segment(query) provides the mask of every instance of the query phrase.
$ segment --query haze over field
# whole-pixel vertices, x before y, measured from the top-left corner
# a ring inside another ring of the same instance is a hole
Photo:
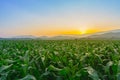
[[[71,35],[92,34],[98,32],[108,31],[111,30],[120,29],[120,5],[119,6],[120,2],[119,0],[0,0],[0,37],[11,37],[21,35],[30,35],[39,37],[40,36],[50,36],[67,35]]]

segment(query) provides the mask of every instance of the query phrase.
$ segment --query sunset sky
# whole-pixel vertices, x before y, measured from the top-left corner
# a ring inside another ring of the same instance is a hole
[[[120,29],[120,0],[0,0],[0,37],[6,37],[20,35],[26,35],[43,36],[45,35],[50,36],[68,34],[85,34],[98,32],[103,31],[111,30],[116,29]]]

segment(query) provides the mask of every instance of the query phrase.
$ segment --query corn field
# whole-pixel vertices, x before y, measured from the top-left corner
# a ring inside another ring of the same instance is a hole
[[[0,80],[120,80],[120,41],[118,40],[0,40]]]

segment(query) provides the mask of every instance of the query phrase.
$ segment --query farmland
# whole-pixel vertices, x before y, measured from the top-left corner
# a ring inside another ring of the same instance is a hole
[[[0,80],[120,80],[120,41],[118,40],[0,40]]]

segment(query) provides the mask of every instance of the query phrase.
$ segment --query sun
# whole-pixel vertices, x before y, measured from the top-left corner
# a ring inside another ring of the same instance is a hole
[[[84,30],[80,32],[82,33],[80,34],[86,34],[87,33],[86,30]]]
[[[88,31],[84,28],[83,28],[81,29],[80,30],[80,34],[86,34],[87,32]]]

